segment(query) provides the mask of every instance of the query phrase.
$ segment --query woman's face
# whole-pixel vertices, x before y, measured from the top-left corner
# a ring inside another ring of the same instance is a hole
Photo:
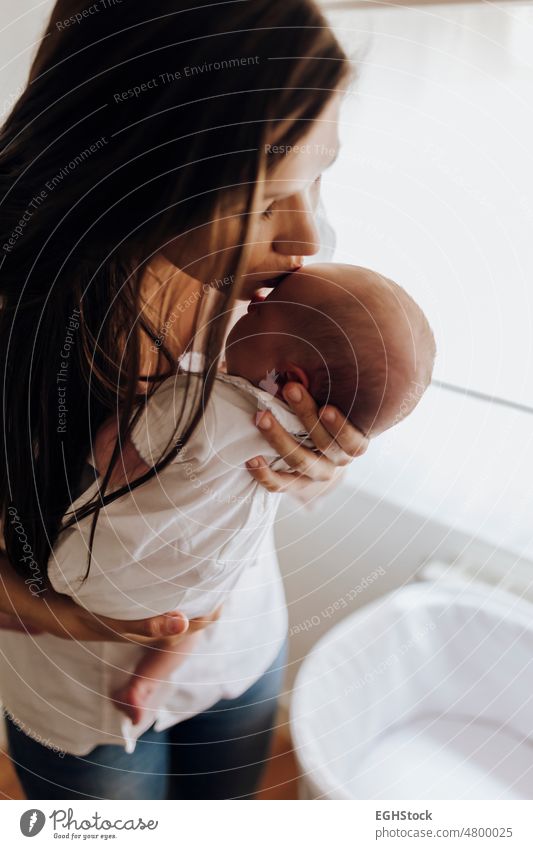
[[[337,155],[339,146],[338,131],[338,118],[340,103],[340,95],[335,95],[305,135],[292,150],[285,152],[275,169],[261,185],[259,208],[255,215],[250,241],[250,252],[241,296],[242,300],[248,300],[261,288],[267,286],[271,287],[275,278],[301,266],[304,257],[316,254],[321,247],[315,220],[315,213],[319,199],[321,175],[332,163]]]
[[[316,254],[320,248],[319,237],[314,217],[319,198],[321,175],[337,156],[339,144],[338,133],[338,117],[340,105],[340,95],[335,93],[307,132],[291,150],[272,151],[283,154],[275,167],[259,186],[258,199],[249,236],[249,251],[247,265],[240,294],[241,299],[247,301],[262,288],[275,286],[279,277],[301,266],[304,257]],[[171,242],[164,251],[166,258],[187,270],[187,274],[204,282],[211,282],[212,272],[207,266],[205,258],[198,260],[203,252],[189,239],[188,244],[179,246]],[[223,251],[225,246],[234,246],[238,237],[240,222],[239,209],[225,217],[224,242],[217,251]],[[202,239],[204,246],[208,234],[203,232]],[[272,141],[273,148],[276,143],[275,137]]]

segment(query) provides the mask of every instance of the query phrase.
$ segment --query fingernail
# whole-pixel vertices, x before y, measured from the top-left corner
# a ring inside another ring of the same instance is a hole
[[[300,402],[302,399],[302,393],[300,388],[296,386],[291,386],[284,391],[284,395],[290,400],[294,402]]]
[[[271,426],[271,422],[270,415],[266,413],[262,413],[257,415],[257,425],[260,429],[264,430],[268,430]]]
[[[258,468],[259,466],[259,461],[255,458],[248,461],[247,461],[246,465],[250,468]]]
[[[326,409],[322,412],[321,417],[326,421],[332,423],[335,421],[335,413],[330,409]]]
[[[179,617],[171,617],[167,623],[166,629],[165,629],[168,634],[177,634],[182,633],[185,629],[185,624],[183,618]]]

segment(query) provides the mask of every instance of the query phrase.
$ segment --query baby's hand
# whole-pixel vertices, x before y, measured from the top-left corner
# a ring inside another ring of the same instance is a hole
[[[121,446],[110,480],[110,486],[117,487],[131,482],[148,472],[150,467],[146,464],[138,452],[132,440],[128,438]],[[93,454],[95,467],[101,476],[105,474],[110,463],[118,433],[118,425],[116,417],[110,417],[99,429],[93,444]]]

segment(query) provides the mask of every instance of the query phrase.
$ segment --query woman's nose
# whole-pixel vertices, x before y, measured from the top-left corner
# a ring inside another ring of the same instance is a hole
[[[316,205],[311,197],[307,197],[307,193],[303,193],[284,199],[276,213],[277,230],[273,242],[274,251],[286,255],[312,256],[320,250],[320,241],[314,215]]]

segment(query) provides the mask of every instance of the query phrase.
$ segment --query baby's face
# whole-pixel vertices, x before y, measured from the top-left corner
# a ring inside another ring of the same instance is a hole
[[[320,285],[320,281],[314,281],[299,272],[294,272],[286,276],[268,296],[265,300],[251,301],[246,314],[234,325],[227,339],[225,353],[228,373],[243,376],[256,386],[274,371],[276,375],[285,372],[291,366],[291,358],[302,339],[303,328],[301,311],[298,305],[308,304],[312,296],[311,287]]]

